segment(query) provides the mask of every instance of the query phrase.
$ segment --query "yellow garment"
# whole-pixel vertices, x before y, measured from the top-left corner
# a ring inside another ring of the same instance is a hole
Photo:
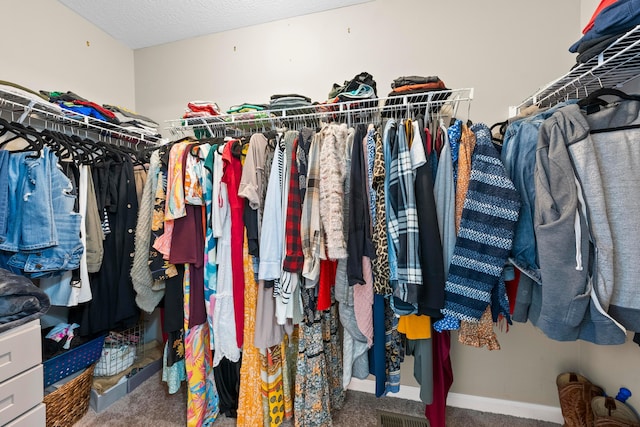
[[[263,407],[263,425],[267,427],[279,427],[283,422],[285,415],[284,397],[282,375],[282,345],[280,344],[260,351],[261,371],[261,399]]]
[[[264,413],[260,391],[262,387],[260,351],[253,344],[253,338],[255,333],[257,298],[258,287],[255,281],[253,258],[248,252],[248,242],[245,231],[244,248],[243,246],[245,287],[244,296],[244,341],[240,379],[239,401],[237,415],[237,426],[259,426],[263,424]]]
[[[241,157],[241,163],[243,167],[249,148],[249,143],[244,143],[242,144]]]
[[[399,316],[398,325],[398,332],[402,333],[409,339],[415,340],[420,339],[431,339],[431,321],[430,316],[410,314],[412,315]]]

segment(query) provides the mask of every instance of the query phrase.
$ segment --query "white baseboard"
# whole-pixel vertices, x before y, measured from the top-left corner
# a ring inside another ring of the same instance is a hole
[[[469,395],[457,393],[448,393],[447,406],[460,408],[538,420],[563,424],[563,419],[560,408],[558,407],[515,401],[485,397]],[[390,397],[394,397],[417,401],[420,401],[419,392],[419,387],[402,385],[399,392],[387,395]],[[375,393],[375,382],[372,380],[361,380],[353,378],[348,387],[349,390],[371,393]]]

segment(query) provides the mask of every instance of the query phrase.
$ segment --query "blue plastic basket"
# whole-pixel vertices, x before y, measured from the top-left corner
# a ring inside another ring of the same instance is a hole
[[[101,356],[105,336],[101,336],[88,342],[50,359],[43,363],[44,377],[44,388],[70,375],[95,363]]]

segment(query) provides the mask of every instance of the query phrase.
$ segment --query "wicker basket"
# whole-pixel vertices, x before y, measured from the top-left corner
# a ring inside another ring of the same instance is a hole
[[[78,376],[60,387],[60,388],[45,396],[43,400],[46,405],[46,427],[71,427],[81,418],[85,415],[89,407],[90,395],[93,379],[93,373],[95,365],[94,363]]]

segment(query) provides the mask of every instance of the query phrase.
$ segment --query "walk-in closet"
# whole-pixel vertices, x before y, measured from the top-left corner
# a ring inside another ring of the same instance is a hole
[[[637,173],[640,155],[640,0],[493,1],[341,0],[322,1],[149,2],[66,0],[28,0],[3,5],[0,77],[0,425],[15,427],[155,426],[331,427],[346,426],[640,426],[640,283]]]

